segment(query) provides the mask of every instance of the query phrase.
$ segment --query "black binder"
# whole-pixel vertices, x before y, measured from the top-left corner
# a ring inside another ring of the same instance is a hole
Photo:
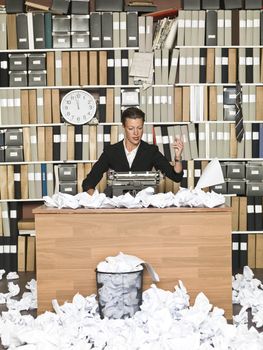
[[[228,83],[228,49],[224,48],[223,48],[221,52],[222,52],[222,83]]]
[[[107,52],[107,84],[110,85],[114,85],[115,81],[114,76],[114,52],[115,51],[111,50]]]
[[[110,145],[111,128],[111,125],[104,125],[103,128],[103,146],[104,148]]]
[[[128,85],[129,83],[129,69],[128,54],[128,50],[122,50],[121,53],[121,75],[122,85]]]
[[[34,48],[37,49],[44,49],[45,47],[45,17],[44,13],[33,13],[33,24],[34,44]]]
[[[260,124],[256,123],[252,123],[252,157],[255,158],[259,158],[259,130]]]
[[[180,186],[184,188],[188,188],[188,183],[187,168],[187,161],[183,160],[182,162],[183,172],[183,177],[180,183]]]
[[[248,263],[248,235],[246,234],[240,234],[240,254],[239,259],[240,257],[239,264],[239,268],[243,270],[243,267],[247,265]]]
[[[9,76],[8,72],[9,68],[8,53],[0,52],[0,86],[3,87],[8,87],[9,83]]]
[[[246,48],[246,83],[253,83],[254,79],[253,81],[253,48]]]
[[[162,139],[164,154],[165,158],[169,161],[172,161],[172,157],[171,154],[169,141],[168,130],[167,126],[161,126],[161,131]]]
[[[206,23],[206,45],[209,46],[216,46],[217,44],[217,12],[212,10],[208,11],[207,10]]]
[[[239,269],[240,262],[238,261],[240,260],[239,257],[240,256],[239,251],[240,247],[239,240],[239,234],[232,234],[232,271],[235,272]]]
[[[19,164],[14,164],[14,189],[15,199],[21,199],[21,165]]]
[[[262,206],[262,197],[258,196],[256,196],[255,198],[254,196],[255,210],[255,230],[258,231],[262,231],[263,229],[263,223]]]
[[[102,43],[101,20],[101,14],[97,12],[91,12],[90,17],[90,47],[95,48],[100,48],[102,47]]]
[[[74,159],[77,160],[82,160],[82,144],[83,126],[81,125],[76,125],[75,128],[75,154]]]
[[[127,47],[137,47],[138,45],[138,13],[136,12],[128,12],[127,15]]]
[[[194,186],[196,186],[201,174],[201,161],[194,160]]]
[[[10,233],[10,271],[17,271],[17,247],[18,227],[18,203],[16,202],[10,202],[8,206],[9,207]]]
[[[248,196],[247,199],[247,231],[254,231],[255,229],[255,212],[254,197],[252,196]]]
[[[53,126],[53,160],[60,160],[60,126]]]
[[[99,91],[99,104],[98,108],[99,112],[99,122],[102,123],[106,122],[106,88],[100,88]]]
[[[102,47],[113,47],[113,16],[111,12],[103,12],[101,16],[101,23],[102,41]]]
[[[20,13],[16,15],[16,19],[17,35],[17,48],[20,49],[29,49],[28,30],[27,20],[27,16],[26,13]]]
[[[207,53],[207,49],[205,48],[200,48],[200,83],[206,83],[206,67]]]

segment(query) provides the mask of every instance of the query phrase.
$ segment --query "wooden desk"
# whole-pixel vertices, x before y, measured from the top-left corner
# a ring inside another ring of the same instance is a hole
[[[95,271],[97,264],[108,256],[117,255],[120,251],[127,254],[135,255],[151,263],[161,278],[158,287],[172,291],[180,278],[183,282],[191,297],[191,304],[199,291],[203,291],[214,305],[225,309],[227,318],[232,318],[231,257],[231,208],[174,208],[160,209],[156,208],[138,209],[102,209],[98,210],[84,209],[77,210],[49,208],[42,206],[34,210],[36,225],[36,245],[38,296],[38,312],[42,312],[51,308],[51,300],[57,297],[59,304],[71,299],[78,291],[85,296],[96,292]],[[145,290],[152,283],[147,272],[144,276],[144,284]]]

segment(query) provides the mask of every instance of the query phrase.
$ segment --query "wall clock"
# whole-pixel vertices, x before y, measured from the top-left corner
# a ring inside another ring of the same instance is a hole
[[[63,117],[65,121],[71,124],[76,125],[82,125],[88,123],[94,116],[96,112],[96,102],[93,96],[88,92],[84,90],[72,90],[63,97],[60,105],[60,109]]]

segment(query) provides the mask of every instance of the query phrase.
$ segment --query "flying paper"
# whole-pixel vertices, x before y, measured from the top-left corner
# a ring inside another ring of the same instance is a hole
[[[224,183],[224,177],[222,171],[221,166],[217,158],[214,158],[206,167],[203,172],[195,188],[199,189]]]

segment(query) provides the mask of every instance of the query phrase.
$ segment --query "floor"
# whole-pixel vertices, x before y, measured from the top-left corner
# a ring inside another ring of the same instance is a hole
[[[21,289],[19,295],[14,298],[19,299],[20,299],[25,290],[25,284],[33,278],[35,278],[35,273],[33,272],[21,272],[23,273],[19,273],[20,279],[19,277],[18,283]],[[7,288],[7,281],[4,277],[0,282],[0,293],[5,293],[8,291]],[[263,269],[253,269],[254,275],[255,273],[255,278],[256,278],[260,279],[263,283]],[[238,314],[242,306],[238,305],[233,305],[233,315],[234,315]],[[21,312],[25,314],[30,314],[35,317],[37,316],[37,310],[32,310],[28,312]],[[0,313],[1,315],[2,311],[7,311],[7,309],[5,305],[0,305]],[[249,322],[248,324],[250,328],[253,325],[251,321],[251,315],[252,314],[248,313],[248,316]],[[263,327],[262,327],[257,331],[262,332],[263,332]],[[0,343],[0,350],[3,349],[3,348]],[[235,273],[242,273],[242,271],[238,271]]]

